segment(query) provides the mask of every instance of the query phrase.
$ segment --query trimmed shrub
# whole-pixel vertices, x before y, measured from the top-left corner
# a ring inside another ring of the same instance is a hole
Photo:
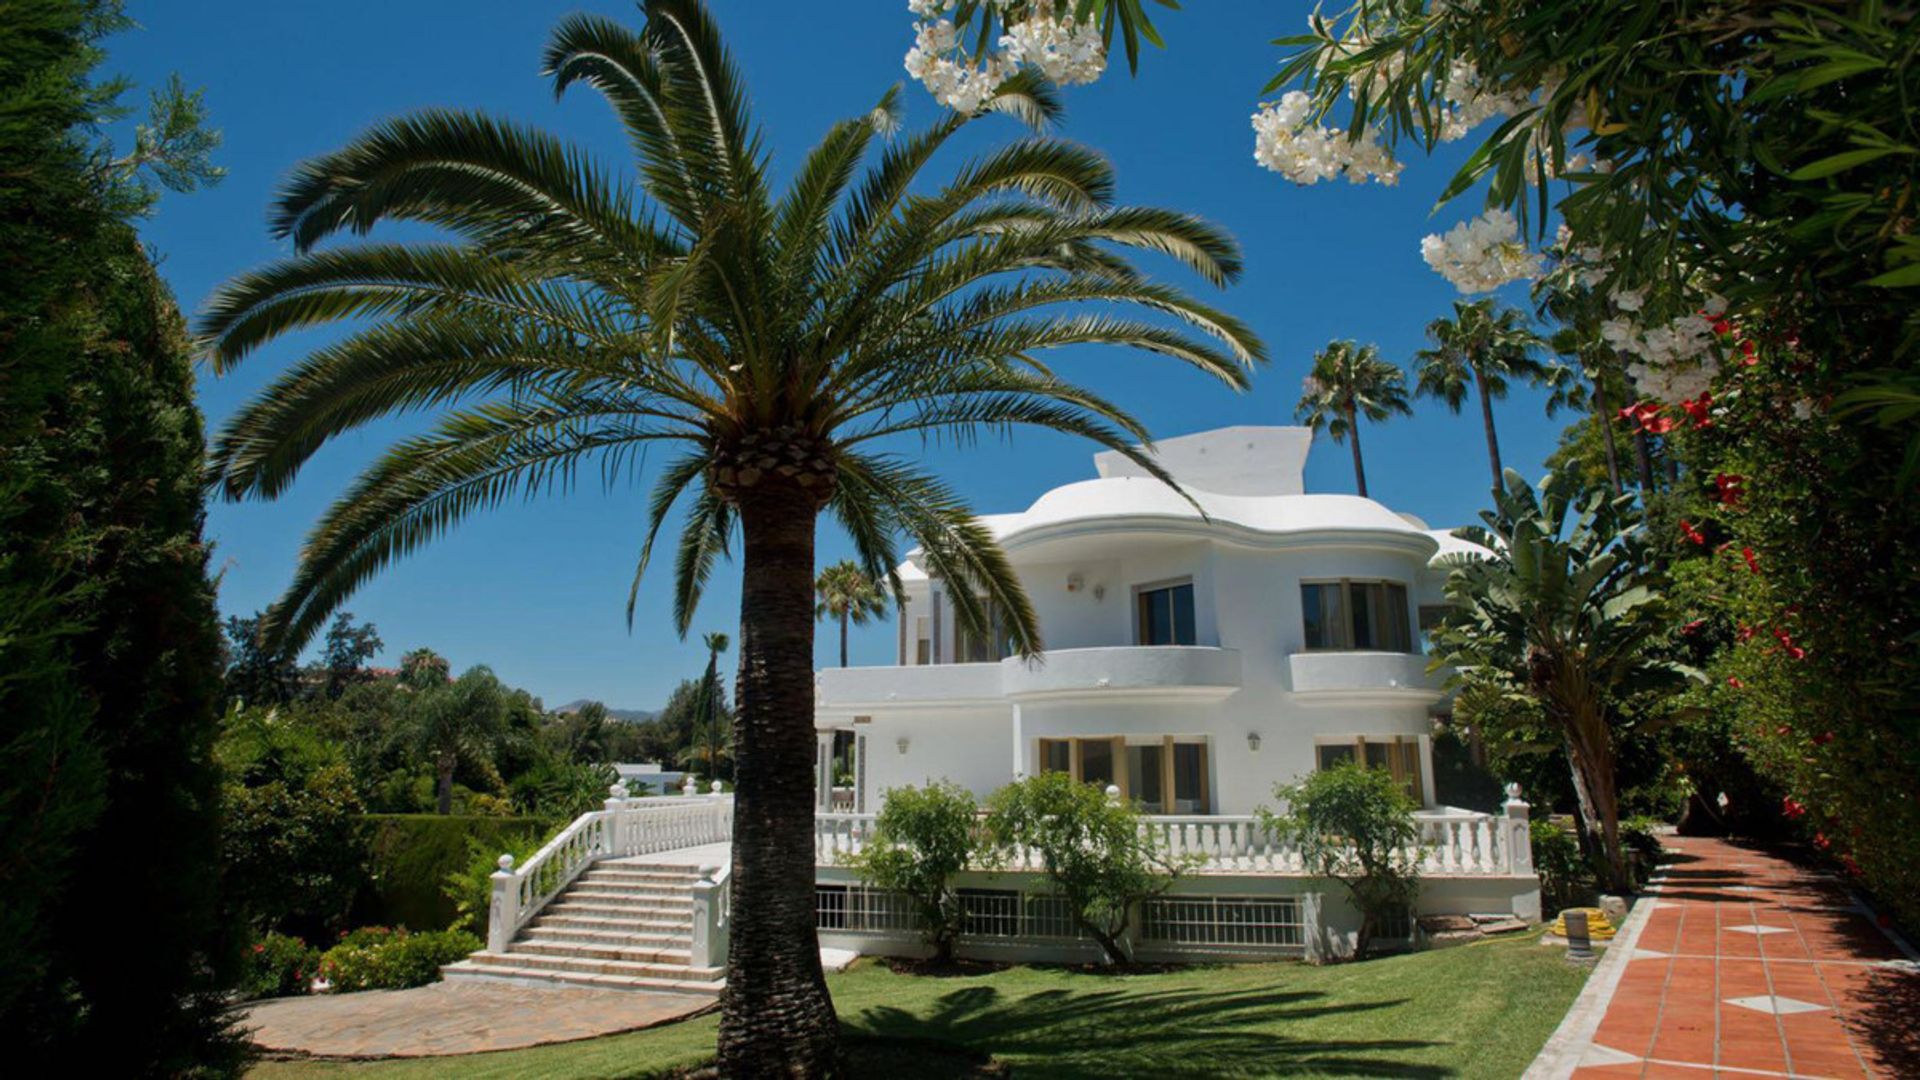
[[[1309,871],[1343,884],[1362,917],[1355,943],[1355,958],[1364,957],[1376,932],[1410,910],[1419,892],[1420,836],[1413,815],[1417,805],[1390,773],[1350,761],[1315,772],[1299,783],[1276,787],[1274,796],[1285,804],[1284,812],[1276,815],[1262,808],[1257,812],[1264,825],[1277,835],[1294,840]]]
[[[1541,880],[1544,906],[1549,913],[1568,907],[1589,905],[1595,897],[1592,871],[1582,854],[1577,837],[1548,818],[1535,818],[1530,823],[1531,848],[1536,872]]]
[[[251,999],[302,995],[310,992],[311,983],[319,971],[321,953],[299,937],[269,932],[247,951],[240,990],[244,998]]]
[[[366,927],[345,935],[319,959],[319,971],[332,993],[377,989],[403,989],[439,981],[439,967],[462,959],[483,946],[479,937],[461,930],[413,933],[404,928]]]
[[[529,838],[545,838],[564,824],[547,818],[508,818],[421,814],[417,815],[367,815],[364,819],[371,876],[354,908],[357,922],[437,930],[450,926],[461,916],[455,901],[444,892],[448,877],[466,870],[473,862],[470,841],[492,851],[495,858],[503,851],[520,851]]]
[[[923,932],[936,950],[936,962],[950,962],[964,915],[954,882],[976,851],[975,802],[970,790],[950,782],[938,782],[919,788],[908,786],[890,789],[878,815],[874,835],[864,848],[846,860],[870,885],[907,896],[914,905]]]

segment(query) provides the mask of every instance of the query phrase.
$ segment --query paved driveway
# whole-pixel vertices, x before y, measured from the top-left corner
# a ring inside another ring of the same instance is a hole
[[[242,1026],[251,1029],[252,1040],[266,1051],[329,1057],[416,1057],[513,1049],[611,1034],[678,1020],[716,1006],[713,998],[645,992],[535,986],[464,980],[436,983],[413,989],[275,999],[244,1007]]]

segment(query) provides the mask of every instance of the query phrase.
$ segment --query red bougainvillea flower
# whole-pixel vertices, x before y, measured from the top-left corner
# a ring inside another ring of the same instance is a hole
[[[1687,519],[1681,519],[1679,523],[1682,532],[1686,539],[1695,544],[1704,547],[1707,542],[1703,534],[1696,529]]]
[[[1736,641],[1740,643],[1745,643],[1755,636],[1756,631],[1754,627],[1743,625],[1738,630],[1736,634]]]
[[[1831,743],[1835,737],[1834,733],[1830,731],[1826,731],[1815,736],[1811,739],[1814,744],[1823,746]]]
[[[1714,482],[1716,486],[1719,500],[1725,506],[1738,506],[1745,495],[1745,477],[1738,474],[1719,473],[1715,477]]]
[[[1696,399],[1684,400],[1679,404],[1691,420],[1695,429],[1702,429],[1712,426],[1711,409],[1712,397],[1710,392],[1703,391]]]
[[[1862,872],[1856,860],[1851,855],[1841,855],[1838,860],[1845,871],[1850,875],[1856,877],[1860,876]]]
[[[1740,342],[1740,348],[1744,358],[1744,365],[1749,366],[1757,365],[1758,361],[1756,345],[1753,340],[1747,339]]]
[[[1751,547],[1742,547],[1742,555],[1750,571],[1755,574],[1761,573],[1757,560],[1757,556]]]
[[[1792,730],[1791,726],[1782,724],[1775,728],[1775,732],[1777,736],[1785,737],[1791,734]]]
[[[1642,429],[1651,435],[1666,435],[1674,429],[1675,423],[1672,418],[1662,415],[1657,415],[1642,422]]]
[[[1736,676],[1729,676],[1727,680],[1727,685],[1738,690],[1744,688],[1744,683]]]
[[[1798,660],[1804,659],[1807,650],[1796,645],[1793,641],[1791,635],[1784,630],[1777,627],[1773,629],[1773,633],[1780,643],[1782,648],[1791,659]]]
[[[1831,840],[1823,833],[1816,833],[1814,840],[1815,846],[1822,850],[1827,850],[1831,848]]]
[[[1789,819],[1797,819],[1805,816],[1807,811],[1805,806],[1790,796],[1783,799],[1782,808],[1783,816]]]
[[[1684,635],[1692,635],[1704,626],[1707,620],[1703,618],[1692,620],[1681,628],[1680,633]]]

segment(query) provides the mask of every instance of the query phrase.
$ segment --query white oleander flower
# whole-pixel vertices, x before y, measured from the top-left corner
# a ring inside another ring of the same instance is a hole
[[[1344,131],[1310,122],[1311,100],[1303,91],[1290,91],[1277,102],[1266,103],[1251,117],[1256,134],[1255,161],[1299,184],[1308,185],[1345,176],[1350,182],[1361,183],[1373,178],[1386,185],[1395,184],[1402,167],[1377,139],[1351,140]]]
[[[1426,236],[1421,243],[1421,253],[1427,263],[1463,293],[1487,292],[1512,282],[1536,277],[1541,271],[1543,259],[1520,239],[1517,221],[1513,214],[1495,207],[1478,217],[1458,224],[1444,234]]]
[[[1027,20],[1011,25],[999,40],[1003,56],[1012,64],[1029,64],[1037,68],[1050,80],[1061,85],[1085,84],[1097,80],[1105,71],[1106,59],[1104,39],[1099,27],[1092,19],[1076,23],[1070,5],[1064,4],[1057,18],[1043,0]]]
[[[1071,0],[1062,0],[1057,9],[1051,0],[1036,0],[1030,5],[1018,5],[1008,0],[987,0],[987,19],[997,10],[1004,16],[1019,8],[1027,17],[1008,25],[995,51],[970,56],[960,42],[957,28],[947,16],[956,6],[956,0],[909,0],[908,8],[917,18],[915,42],[903,63],[909,75],[923,84],[940,104],[966,114],[979,110],[998,86],[1025,64],[1034,66],[1053,82],[1063,85],[1092,82],[1100,77],[1106,66],[1104,38],[1094,20],[1076,21]]]

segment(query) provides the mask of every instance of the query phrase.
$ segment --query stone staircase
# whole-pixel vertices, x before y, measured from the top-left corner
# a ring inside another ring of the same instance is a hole
[[[693,924],[692,886],[701,877],[698,867],[634,858],[597,860],[536,915],[501,953],[483,950],[441,970],[447,979],[494,979],[717,996],[724,986],[724,968],[690,966]]]

